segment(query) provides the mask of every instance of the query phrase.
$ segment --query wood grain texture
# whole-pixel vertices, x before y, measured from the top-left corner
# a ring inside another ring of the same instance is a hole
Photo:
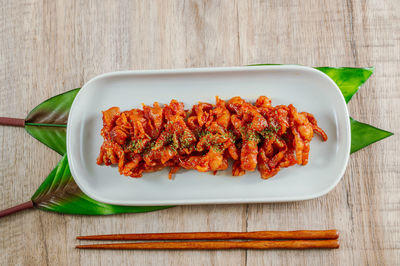
[[[0,265],[270,265],[395,265],[400,263],[400,120],[399,116],[400,96],[400,1],[368,0],[346,0],[324,1],[303,0],[213,1],[183,1],[177,0],[141,1],[84,0],[78,1],[0,0],[0,115],[22,118],[40,102],[59,93],[81,86],[92,77],[105,72],[121,70],[224,66],[236,66],[258,63],[302,64],[312,66],[375,66],[376,72],[349,103],[350,114],[355,118],[392,131],[396,135],[352,155],[344,178],[334,190],[322,198],[296,203],[207,206],[185,206],[144,214],[131,214],[102,217],[62,215],[35,210],[29,210],[0,220]],[[336,228],[340,230],[341,249],[335,250],[282,251],[231,250],[221,251],[120,251],[74,250],[77,235],[138,232],[295,230]],[[60,156],[35,140],[20,128],[0,126],[0,210],[27,201],[45,177],[57,163]]]

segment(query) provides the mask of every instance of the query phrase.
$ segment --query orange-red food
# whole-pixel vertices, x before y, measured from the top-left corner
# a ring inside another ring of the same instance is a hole
[[[151,106],[143,105],[143,109],[134,109],[122,112],[118,107],[113,107],[103,112],[103,126],[101,133],[104,139],[96,164],[118,165],[120,174],[133,177],[141,177],[144,172],[150,172],[159,170],[165,167],[170,167],[169,178],[181,168],[214,173],[228,168],[228,161],[233,159],[232,176],[239,176],[244,175],[246,171],[253,171],[257,168],[264,180],[277,174],[281,169],[296,164],[307,165],[311,140],[316,132],[326,141],[328,137],[323,130],[319,128],[316,120],[312,114],[304,112],[299,113],[293,105],[284,105],[272,106],[270,99],[261,95],[254,104],[247,102],[239,97],[235,97],[226,102],[217,97],[215,104],[200,102],[192,107],[190,111],[184,109],[184,104],[175,100],[162,107],[156,102]]]

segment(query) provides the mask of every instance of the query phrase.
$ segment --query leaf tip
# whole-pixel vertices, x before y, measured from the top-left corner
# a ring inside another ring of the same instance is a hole
[[[374,66],[370,66],[365,68],[366,69],[372,73],[375,71],[375,67]]]

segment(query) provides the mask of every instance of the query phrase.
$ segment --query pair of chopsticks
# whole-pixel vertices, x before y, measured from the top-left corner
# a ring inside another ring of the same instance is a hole
[[[338,239],[339,235],[337,230],[305,230],[301,231],[267,231],[245,232],[201,232],[179,233],[129,234],[100,235],[84,236],[78,236],[77,240],[101,240],[124,241],[130,240],[134,241],[177,240],[216,240],[214,241],[202,241],[146,242],[122,243],[105,244],[77,245],[76,248],[81,249],[117,249],[132,250],[136,249],[159,250],[166,250],[205,249],[209,250],[218,249],[330,249],[339,248],[339,244]],[[228,241],[230,240],[243,240],[241,241]]]

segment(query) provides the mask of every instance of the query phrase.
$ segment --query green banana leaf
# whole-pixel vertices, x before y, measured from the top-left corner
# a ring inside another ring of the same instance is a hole
[[[75,182],[70,171],[67,156],[64,155],[53,171],[48,176],[35,193],[31,199],[35,207],[44,210],[70,214],[91,215],[105,215],[123,213],[134,213],[154,211],[171,207],[172,206],[120,206],[101,203],[90,198],[81,191]]]
[[[152,211],[172,207],[170,206],[154,206],[150,207],[136,206],[123,206],[111,205],[98,202],[90,198],[83,193],[76,184],[71,175],[66,155],[65,142],[67,120],[70,107],[79,89],[76,89],[54,97],[37,106],[28,116],[26,120],[26,130],[34,137],[59,153],[64,156],[57,166],[48,176],[33,196],[32,200],[37,208],[45,210],[71,214],[100,215],[123,213],[135,213]],[[317,69],[323,72],[329,76],[335,81],[342,92],[347,103],[361,86],[369,77],[373,72],[373,68],[342,68],[318,67]],[[392,135],[391,133],[357,121],[350,117],[352,137],[351,153]]]
[[[388,137],[393,135],[393,133],[380,129],[364,123],[359,122],[350,117],[351,133],[351,154],[371,144]]]
[[[33,109],[28,115],[25,120],[25,128],[29,134],[63,156],[66,152],[66,130],[69,111],[73,101],[80,89],[78,88],[53,97],[43,102]]]
[[[340,89],[345,99],[346,103],[348,103],[352,97],[358,90],[367,80],[372,74],[375,68],[352,68],[344,67],[340,68],[326,67],[316,67],[316,69],[324,73],[330,77],[337,85]]]

